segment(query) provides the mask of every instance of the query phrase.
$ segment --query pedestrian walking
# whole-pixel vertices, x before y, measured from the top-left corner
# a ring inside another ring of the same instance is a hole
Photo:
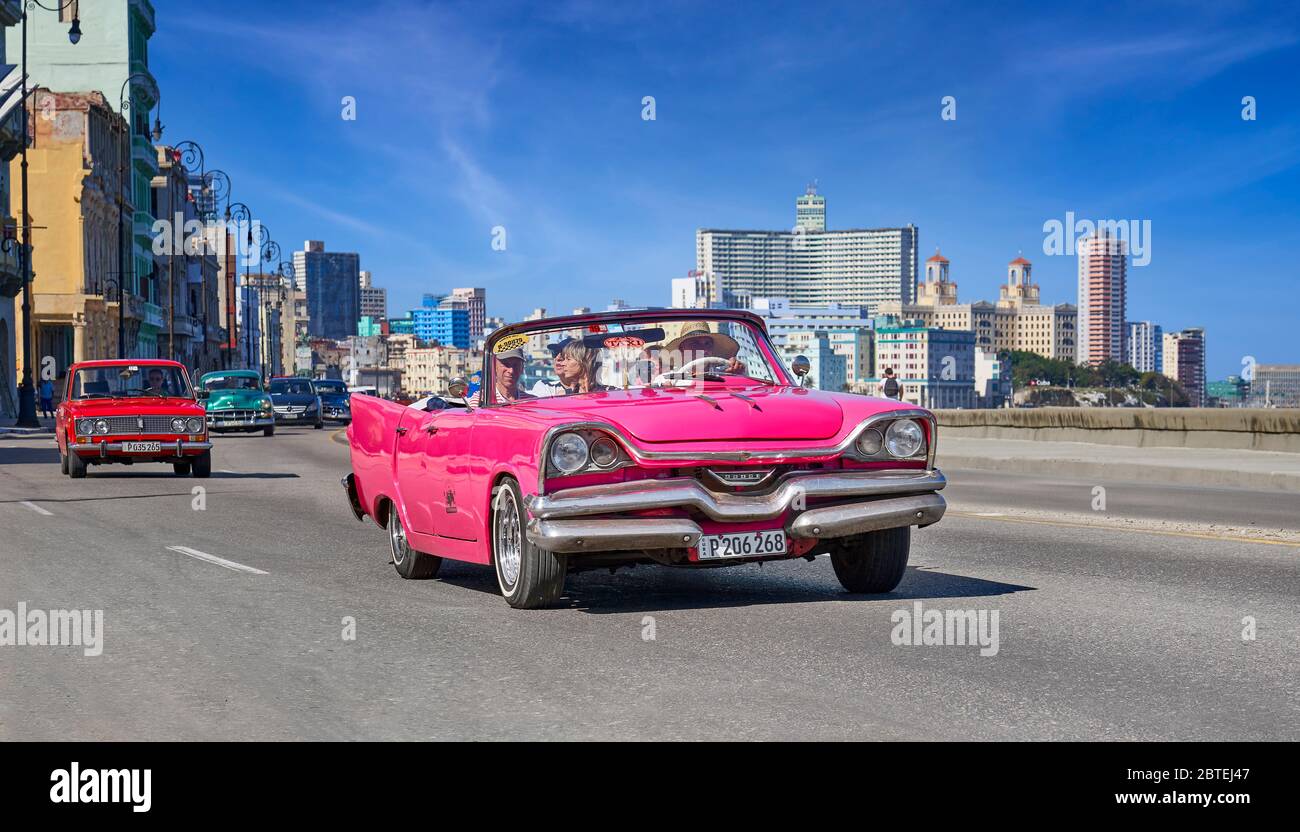
[[[40,408],[43,416],[53,418],[53,405],[54,387],[52,382],[47,378],[40,383],[39,388]]]
[[[893,399],[901,399],[901,388],[892,368],[886,368],[882,385],[882,390],[885,397]]]

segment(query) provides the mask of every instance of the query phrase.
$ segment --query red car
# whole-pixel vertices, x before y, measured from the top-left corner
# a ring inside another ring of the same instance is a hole
[[[526,322],[500,329],[488,339],[482,386],[470,399],[463,379],[452,382],[446,407],[426,411],[355,393],[348,433],[353,473],[343,479],[353,513],[387,528],[395,570],[405,578],[432,578],[445,558],[493,566],[505,601],[522,608],[547,606],[560,599],[567,572],[644,564],[695,569],[829,554],[837,578],[849,592],[888,593],[902,580],[908,559],[912,528],[935,524],[945,512],[944,477],[934,466],[936,427],[932,413],[904,402],[807,388],[796,373],[809,363],[795,359],[793,373],[769,342],[762,319],[744,311],[664,309],[614,312]]]
[[[208,437],[204,406],[197,401],[183,364],[163,359],[126,359],[78,362],[70,368],[63,399],[56,412],[55,431],[64,473],[74,478],[85,478],[89,465],[153,462],[170,463],[178,476],[210,477],[212,447]]]

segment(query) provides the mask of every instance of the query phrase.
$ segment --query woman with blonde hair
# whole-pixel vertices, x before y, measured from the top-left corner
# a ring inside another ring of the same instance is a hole
[[[574,337],[547,346],[554,353],[553,368],[559,384],[541,380],[532,389],[533,395],[544,396],[567,395],[606,390],[605,386],[596,383],[595,378],[599,366],[598,351],[585,345],[581,338]]]

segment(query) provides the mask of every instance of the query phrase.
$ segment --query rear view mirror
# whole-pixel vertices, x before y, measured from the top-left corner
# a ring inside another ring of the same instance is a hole
[[[468,391],[468,382],[462,378],[454,378],[448,385],[448,392],[451,397],[464,399]]]

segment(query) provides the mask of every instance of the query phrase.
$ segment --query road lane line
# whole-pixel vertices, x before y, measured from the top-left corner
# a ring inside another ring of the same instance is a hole
[[[214,564],[232,570],[261,575],[269,574],[268,572],[184,546],[167,546],[168,549],[198,560]]]
[[[1139,533],[1166,536],[1233,542],[1282,546],[1300,548],[1300,542],[1253,537],[1153,529],[1125,525],[1097,524],[1068,522],[1044,519],[1010,516],[949,510],[946,514],[951,515],[1005,522],[1021,523],[1080,529]]]
[[[30,501],[23,501],[19,504],[44,516],[53,516],[53,513]]]

